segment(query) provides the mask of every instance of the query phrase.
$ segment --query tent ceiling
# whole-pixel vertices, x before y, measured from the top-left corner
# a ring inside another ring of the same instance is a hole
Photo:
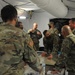
[[[55,16],[56,17],[65,17],[66,16],[68,12],[68,8],[65,6],[61,0],[39,0],[41,1],[37,0],[30,0],[33,2],[36,4],[38,4],[36,5],[43,9],[47,11],[49,13]]]
[[[0,0],[0,11],[2,9],[2,7],[4,7],[5,5],[7,5],[7,4],[11,4],[17,7],[18,8],[23,10],[30,11],[30,10],[38,10],[39,11],[38,9],[41,9],[35,4],[34,0]],[[69,10],[72,10],[75,11],[75,0],[59,0],[62,1],[62,3],[64,3],[69,8]],[[39,4],[41,1],[45,1],[45,0],[41,0],[39,1]],[[42,7],[44,4],[43,4],[44,2],[42,2]],[[47,2],[48,0],[46,0],[46,2],[45,3],[49,3]],[[50,8],[47,9],[51,11]],[[50,1],[54,1],[54,0],[50,0]],[[60,4],[59,5],[60,6]],[[35,0],[36,1],[36,0]],[[55,0],[56,1],[56,0]],[[32,1],[33,1],[33,2]],[[34,2],[34,3],[33,2]],[[47,6],[48,6],[48,5]],[[19,10],[18,11],[19,11]],[[22,12],[22,11],[21,12]]]
[[[15,6],[21,9],[29,11],[30,10],[36,10],[40,8],[38,7],[36,7],[38,6],[29,0],[1,0],[0,3],[3,7],[4,4],[5,6],[4,1],[6,4],[10,4]]]
[[[0,0],[0,12],[2,8],[3,7],[8,4],[10,4],[14,6],[16,6],[18,13],[19,16],[24,13],[24,9],[26,11],[36,10],[40,9],[38,6],[29,0]]]
[[[75,12],[75,0],[62,0],[62,1],[69,9],[70,10],[74,10]]]

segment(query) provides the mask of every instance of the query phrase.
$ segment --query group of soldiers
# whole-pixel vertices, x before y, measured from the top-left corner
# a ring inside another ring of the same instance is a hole
[[[61,43],[59,36],[60,37],[58,34],[59,34],[58,30],[53,26],[51,25],[54,23],[51,23],[50,27],[52,27],[48,30],[46,30],[43,32],[44,36],[43,40],[45,48],[45,52],[42,54],[44,55],[48,54],[48,56],[49,54],[48,59],[54,59],[56,62],[55,66],[56,64],[55,68],[56,66],[56,70],[58,70],[62,68],[64,68],[68,71],[68,75],[75,75],[75,63],[74,65],[75,61],[75,18],[73,18],[69,20],[69,25],[64,25],[61,29],[61,35],[62,35],[64,39],[63,38]],[[59,54],[60,52],[60,56],[58,56]]]
[[[38,25],[35,23],[33,24],[33,28],[28,31],[28,33],[24,31],[23,32],[23,28],[21,25],[20,28],[16,28],[19,26],[16,26],[17,20],[17,11],[15,7],[11,5],[6,5],[6,6],[2,8],[1,13],[1,17],[3,21],[3,22],[0,26],[0,75],[24,75],[25,68],[24,70],[24,67],[26,62],[31,68],[40,73],[41,73],[42,70],[42,66],[40,66],[40,63],[37,52],[35,51],[39,50],[39,39],[43,37],[42,36],[41,32],[37,29]],[[61,33],[64,38],[62,42],[60,43],[59,33],[58,29],[54,26],[54,24],[52,21],[49,25],[50,29],[48,30],[44,30],[43,34],[44,34],[43,42],[44,46],[44,53],[42,54],[48,54],[48,58],[49,60],[54,59],[58,59],[54,61],[56,61],[56,66],[57,66],[56,69],[60,70],[57,67],[59,67],[59,65],[61,65],[65,67],[66,67],[66,68],[69,73],[69,75],[75,75],[75,45],[75,19],[73,18],[69,20],[69,25],[64,25],[61,29]],[[60,55],[60,57],[58,57],[58,53],[59,51],[61,52]]]

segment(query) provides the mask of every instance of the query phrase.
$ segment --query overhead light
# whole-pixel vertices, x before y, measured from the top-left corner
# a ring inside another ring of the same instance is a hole
[[[19,16],[19,19],[26,19],[26,16]]]

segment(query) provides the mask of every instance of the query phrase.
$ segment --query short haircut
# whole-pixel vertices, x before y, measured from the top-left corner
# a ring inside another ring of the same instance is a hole
[[[17,11],[15,7],[11,5],[7,5],[1,9],[1,17],[4,22],[7,22],[9,20],[14,20],[12,19],[17,18]]]
[[[55,24],[52,20],[50,23],[54,25]]]
[[[48,30],[44,30],[43,33],[44,37],[45,35]]]

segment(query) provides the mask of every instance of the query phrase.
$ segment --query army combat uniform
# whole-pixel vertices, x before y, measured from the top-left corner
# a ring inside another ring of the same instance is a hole
[[[40,72],[39,71],[40,67],[39,68],[40,63],[39,65],[39,60],[37,54],[33,48],[33,47],[32,43],[33,44],[31,39],[28,34],[24,32],[20,29],[8,24],[1,24],[0,27],[0,75],[23,75],[24,73],[24,66],[25,62],[28,63],[29,66],[36,71]]]
[[[44,37],[43,39],[43,43],[45,48],[45,51],[49,54],[52,52],[56,52],[56,54],[59,49],[59,36],[55,34],[51,34],[48,38]]]
[[[50,28],[48,31],[52,34],[58,34],[59,32],[57,28]]]
[[[75,36],[75,29],[72,30],[74,31],[72,31]]]
[[[34,31],[29,33],[31,38],[32,38],[33,41],[36,49],[38,52],[39,48],[39,39],[43,37],[42,36],[41,32],[37,29],[35,30]],[[40,35],[36,33],[39,32],[40,34]]]
[[[57,64],[62,65],[64,65],[65,66],[69,73],[69,75],[75,75],[75,35],[71,34],[67,36],[63,41],[61,49],[62,53],[60,57],[59,56],[59,61],[57,61]]]

